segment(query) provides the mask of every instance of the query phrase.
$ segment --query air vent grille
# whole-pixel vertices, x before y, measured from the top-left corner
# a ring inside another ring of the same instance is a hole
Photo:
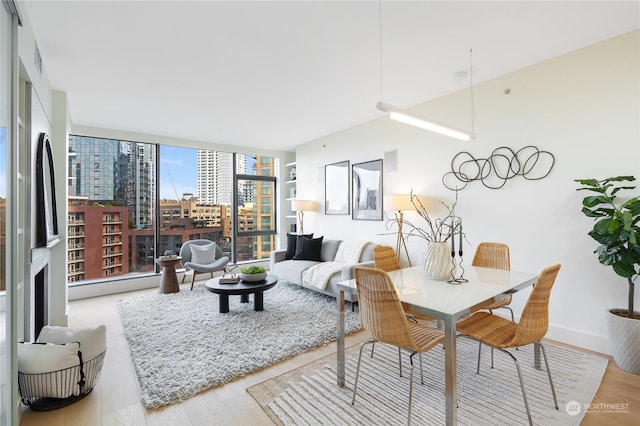
[[[35,64],[37,69],[40,76],[41,78],[42,76],[42,58],[38,47],[36,43],[35,48]]]

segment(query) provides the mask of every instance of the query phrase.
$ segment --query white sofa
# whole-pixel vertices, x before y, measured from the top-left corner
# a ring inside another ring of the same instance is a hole
[[[340,262],[340,268],[331,274],[325,288],[319,288],[304,279],[306,270],[326,262],[336,262],[336,255],[340,256],[346,250],[341,250],[342,240],[327,239],[322,241],[320,260],[306,260],[286,259],[286,250],[272,251],[270,255],[270,273],[276,275],[279,280],[296,284],[335,297],[340,293],[336,283],[354,278],[353,270],[355,266],[363,266],[374,267],[373,250],[378,245],[370,242],[357,242],[349,241],[344,243],[343,249],[348,246],[361,248],[356,262]],[[345,293],[345,300],[353,302],[357,301],[357,294]],[[331,272],[331,268],[325,271]]]

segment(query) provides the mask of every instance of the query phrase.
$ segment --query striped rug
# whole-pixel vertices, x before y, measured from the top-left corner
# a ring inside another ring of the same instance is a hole
[[[336,386],[335,354],[293,371],[246,389],[277,425],[383,425],[406,424],[408,385],[408,355],[403,355],[404,377],[399,377],[397,348],[377,343],[374,358],[363,355],[360,377],[355,405],[350,405],[359,345],[349,348],[347,353],[346,386],[341,389]],[[574,407],[583,407],[593,399],[606,369],[607,359],[549,343],[545,343],[560,410],[555,410],[545,368],[538,370],[533,367],[533,344],[513,352],[520,362],[534,424],[543,425],[578,425],[585,412]],[[458,346],[458,424],[463,425],[527,425],[527,419],[515,366],[508,355],[495,351],[494,369],[490,369],[490,349],[484,348],[480,374],[476,374],[477,344],[469,339],[459,338]],[[444,350],[437,347],[423,356],[425,384],[419,385],[419,369],[414,371],[414,384],[412,425],[442,425],[445,418],[444,369]],[[369,345],[364,354],[371,354]]]

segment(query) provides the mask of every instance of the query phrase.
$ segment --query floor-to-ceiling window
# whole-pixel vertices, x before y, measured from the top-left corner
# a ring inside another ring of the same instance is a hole
[[[68,281],[72,284],[85,284],[118,277],[126,278],[157,271],[155,259],[166,252],[178,253],[183,242],[192,239],[208,239],[217,243],[234,263],[267,258],[275,245],[275,160],[270,157],[72,135],[69,140],[68,221]]]

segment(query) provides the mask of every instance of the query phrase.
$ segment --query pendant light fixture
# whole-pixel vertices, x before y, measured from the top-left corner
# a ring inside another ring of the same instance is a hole
[[[428,119],[389,104],[382,101],[383,96],[382,83],[383,78],[382,67],[382,1],[380,0],[379,5],[379,24],[380,30],[379,34],[380,64],[380,70],[381,88],[380,86],[381,101],[377,103],[377,109],[381,111],[389,113],[389,117],[394,120],[421,128],[444,135],[465,141],[468,141],[476,137],[475,133],[455,128],[451,126]],[[471,82],[471,101],[473,110],[473,80],[472,75],[473,69],[470,70]]]

